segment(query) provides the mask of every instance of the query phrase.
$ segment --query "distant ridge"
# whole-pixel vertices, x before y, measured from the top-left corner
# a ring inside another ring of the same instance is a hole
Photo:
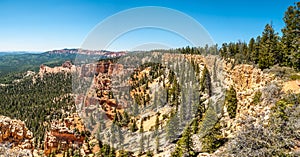
[[[47,51],[44,53],[55,54],[77,54],[79,50],[80,49],[60,49],[62,50],[57,50]]]
[[[2,51],[4,52],[0,52],[0,56],[11,55],[15,55],[30,54],[39,54],[43,52],[39,52],[27,51]]]
[[[96,55],[104,55],[108,57],[116,57],[121,56],[126,54],[128,52],[122,51],[118,51],[116,52],[104,50],[88,50],[72,48],[73,49],[68,49],[54,50],[45,52],[45,53],[52,54],[79,54]]]

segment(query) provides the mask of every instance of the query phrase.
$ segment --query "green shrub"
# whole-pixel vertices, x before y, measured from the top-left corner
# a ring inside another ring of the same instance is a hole
[[[260,104],[261,98],[262,93],[259,91],[258,91],[254,93],[256,94],[254,95],[252,103],[255,105],[257,105],[259,102]]]
[[[300,114],[300,95],[290,94],[277,102],[271,109],[268,125],[265,125],[264,121],[259,121],[255,126],[256,119],[249,116],[241,123],[245,124],[241,130],[237,134],[228,144],[227,150],[229,154],[223,156],[299,156],[299,154],[295,154],[293,150],[300,136],[300,126],[299,122]]]
[[[300,75],[294,74],[290,76],[290,79],[293,80],[300,80]]]
[[[288,78],[290,74],[295,72],[292,68],[288,67],[284,67],[277,65],[272,66],[270,69],[265,69],[264,72],[273,74],[277,77],[284,78]]]

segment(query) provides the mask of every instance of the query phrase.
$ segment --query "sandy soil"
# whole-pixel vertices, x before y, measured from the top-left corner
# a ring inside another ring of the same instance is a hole
[[[297,94],[300,93],[300,80],[296,80],[294,81],[290,81],[283,83],[283,91],[286,92],[290,91]]]

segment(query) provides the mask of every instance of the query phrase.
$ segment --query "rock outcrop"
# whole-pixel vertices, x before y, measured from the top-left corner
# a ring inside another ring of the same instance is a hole
[[[63,63],[62,66],[55,67],[51,68],[51,67],[45,65],[41,65],[40,67],[39,74],[41,76],[43,76],[43,74],[48,73],[52,73],[67,72],[74,72],[76,70],[75,65],[71,65],[73,64],[69,61],[67,61]]]
[[[24,152],[29,152],[32,152],[34,148],[33,143],[33,133],[26,127],[24,122],[20,120],[11,119],[11,118],[3,116],[0,116],[0,143],[3,147],[1,148],[7,148],[6,151],[14,152],[17,150],[24,150]],[[1,150],[0,153],[1,155]],[[29,154],[30,157],[30,153]]]
[[[101,107],[105,112],[107,117],[112,120],[114,116],[113,112],[115,108],[121,110],[122,106],[117,104],[116,99],[113,98],[112,87],[113,86],[112,81],[112,77],[116,76],[122,73],[123,71],[123,66],[122,64],[114,63],[110,61],[100,61],[99,63],[95,64],[91,64],[83,65],[81,68],[79,76],[82,77],[89,77],[93,78],[92,84],[92,88],[88,89],[88,92],[77,96],[76,99],[76,103],[74,103],[78,106],[81,106],[82,103],[82,107],[77,108],[81,114],[82,113],[85,112],[89,114],[94,111],[97,104],[99,104]]]
[[[243,123],[247,118],[252,117],[258,121],[263,120],[267,121],[270,113],[270,109],[273,104],[264,101],[258,104],[253,104],[253,98],[256,92],[262,92],[264,98],[264,89],[270,85],[277,82],[276,78],[272,75],[264,73],[259,69],[251,65],[246,65],[244,64],[235,66],[232,70],[230,64],[225,64],[224,69],[226,72],[225,81],[228,87],[233,86],[237,93],[238,105],[235,119],[230,119],[228,115],[226,107],[224,105],[224,115],[221,121],[225,122],[222,124],[228,128],[223,131],[225,137],[233,137],[236,132],[243,126]],[[273,95],[274,100],[279,97],[279,92],[278,95]]]
[[[79,118],[77,114],[73,114],[73,115],[58,121],[53,121],[50,126],[50,130],[45,133],[44,152],[45,155],[49,155],[52,152],[57,150],[61,151],[66,150],[69,148],[80,148],[84,142],[85,136],[85,128],[82,123],[80,118]]]

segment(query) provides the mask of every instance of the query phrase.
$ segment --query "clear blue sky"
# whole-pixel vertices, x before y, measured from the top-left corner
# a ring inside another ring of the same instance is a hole
[[[254,0],[250,1],[238,0],[199,0],[195,1],[187,0],[162,0],[158,1],[152,0],[0,0],[0,51],[7,51],[21,50],[30,51],[43,51],[55,49],[70,48],[78,48],[81,44],[89,32],[100,22],[106,18],[120,11],[134,7],[149,6],[159,6],[171,8],[182,12],[192,17],[202,24],[212,37],[216,43],[221,44],[227,42],[240,40],[247,41],[251,38],[261,34],[266,24],[272,21],[275,30],[279,32],[284,25],[282,18],[287,7],[294,4],[295,0]],[[116,49],[121,49],[124,47],[118,47],[115,43]]]

